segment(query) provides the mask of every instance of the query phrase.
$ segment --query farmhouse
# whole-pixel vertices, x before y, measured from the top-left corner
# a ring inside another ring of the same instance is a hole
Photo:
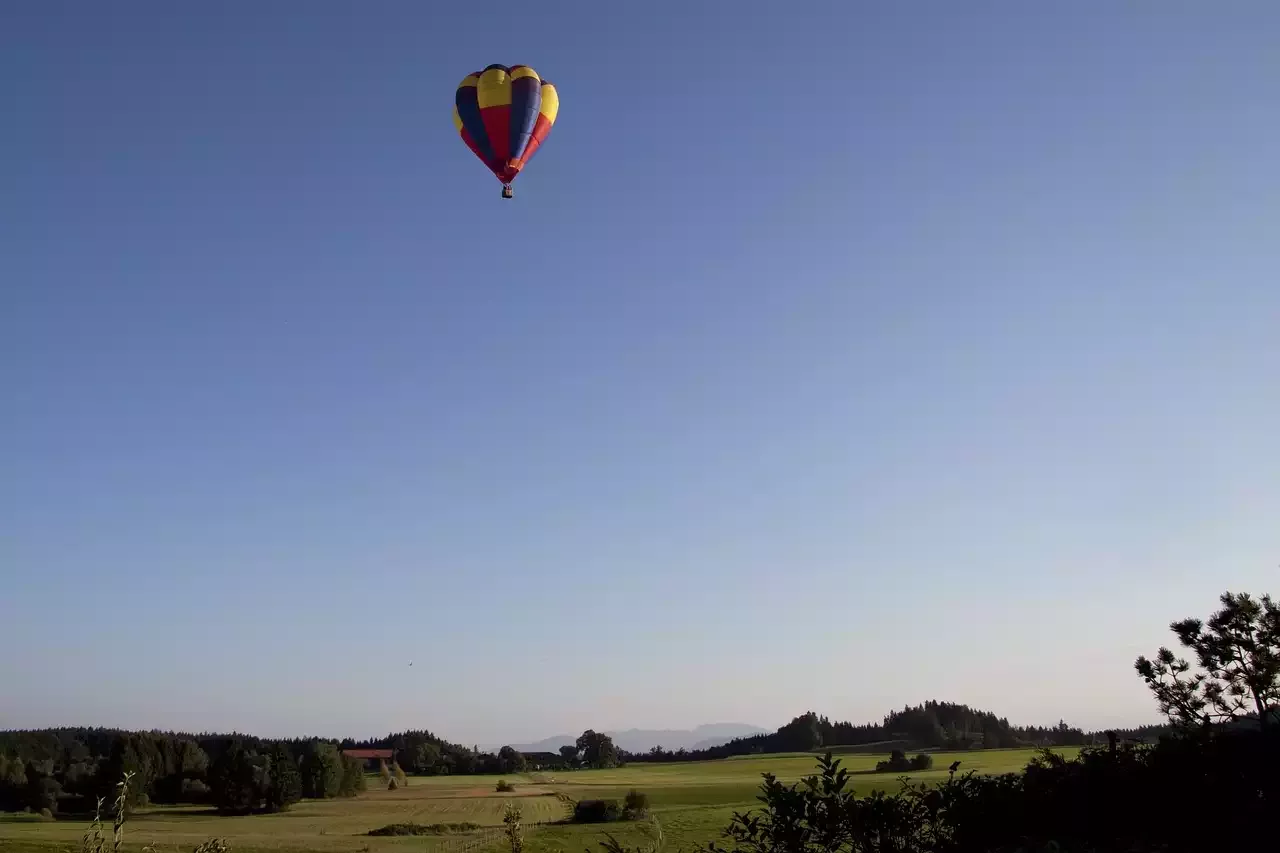
[[[394,750],[389,748],[384,749],[343,749],[342,753],[344,757],[349,757],[361,760],[365,762],[367,766],[373,766],[375,762],[381,761],[385,761],[389,764],[393,761],[394,755]]]
[[[559,753],[543,752],[523,752],[522,755],[525,759],[530,769],[535,771],[560,768],[564,766],[564,759]]]

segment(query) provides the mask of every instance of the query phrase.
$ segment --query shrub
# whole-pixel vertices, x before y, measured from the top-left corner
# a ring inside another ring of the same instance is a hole
[[[876,772],[904,772],[909,769],[909,763],[903,751],[896,749],[892,751],[889,759],[877,762],[876,767]]]
[[[646,815],[649,808],[649,801],[647,795],[633,788],[629,791],[624,799],[623,805],[624,815],[627,819],[636,819]]]
[[[181,792],[180,797],[182,802],[193,803],[205,803],[209,801],[210,797],[210,790],[208,785],[204,781],[197,779],[183,779],[181,785]]]
[[[622,816],[622,809],[617,800],[581,800],[574,805],[573,823],[600,823],[618,821]]]
[[[223,839],[214,838],[204,841],[194,849],[193,853],[230,853],[231,849]]]
[[[515,791],[515,785],[509,782],[505,780],[499,780],[496,786],[496,792],[507,793]]]
[[[417,836],[440,835],[471,832],[481,828],[478,824],[467,822],[461,823],[439,823],[426,825],[411,823],[392,824],[368,832],[368,836]]]
[[[922,753],[908,759],[902,750],[893,750],[889,758],[876,763],[876,772],[891,772],[904,773],[931,769],[933,765],[932,755]]]

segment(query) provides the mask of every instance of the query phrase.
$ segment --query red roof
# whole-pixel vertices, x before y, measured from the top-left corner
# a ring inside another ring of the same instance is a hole
[[[364,760],[379,759],[389,760],[393,758],[394,750],[390,749],[347,749],[342,751],[342,755]]]

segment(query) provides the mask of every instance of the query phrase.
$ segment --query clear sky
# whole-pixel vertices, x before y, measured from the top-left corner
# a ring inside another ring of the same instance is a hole
[[[1280,592],[1280,3],[1256,2],[679,3],[11,2],[0,20],[0,726],[91,724],[355,736],[423,726],[457,742],[502,743],[591,728],[676,727],[731,720],[774,726],[807,709],[858,722],[927,698],[971,702],[1023,723],[1136,724],[1157,718],[1131,662],[1170,640],[1169,620],[1208,613],[1223,589]],[[561,115],[510,201],[457,137],[449,114],[458,80],[490,63],[530,64],[560,89]]]

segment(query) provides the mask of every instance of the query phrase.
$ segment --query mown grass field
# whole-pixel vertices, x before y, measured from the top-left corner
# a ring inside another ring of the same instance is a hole
[[[320,853],[448,853],[460,849],[465,839],[456,836],[368,837],[368,831],[393,823],[474,823],[486,827],[501,827],[504,803],[511,800],[522,807],[525,824],[559,821],[567,811],[555,794],[563,792],[574,799],[623,798],[632,787],[648,794],[655,822],[662,827],[664,853],[688,850],[718,838],[734,812],[755,806],[762,774],[769,771],[788,783],[815,772],[816,755],[790,754],[693,763],[637,764],[618,769],[510,776],[517,785],[516,793],[500,794],[495,791],[497,776],[411,778],[409,787],[393,791],[381,790],[377,778],[371,778],[369,791],[352,800],[305,801],[284,814],[221,818],[204,808],[162,807],[140,811],[125,827],[126,849],[136,852],[147,846],[157,853],[189,851],[206,838],[224,838],[235,853],[266,851],[316,851]],[[624,823],[601,826],[552,825],[528,827],[526,834],[527,853],[580,853],[595,846],[607,830],[625,844],[652,843],[654,823]],[[0,853],[52,853],[76,850],[87,823],[67,820],[46,823],[26,816],[0,816]],[[910,775],[913,780],[942,780],[951,761],[961,760],[961,769],[989,773],[1020,771],[1035,754],[1031,749],[935,754],[935,770]],[[898,775],[873,773],[875,762],[886,756],[875,754],[839,755],[857,793],[898,788]],[[489,840],[481,850],[496,850],[502,843],[494,831],[479,831],[475,838]]]

